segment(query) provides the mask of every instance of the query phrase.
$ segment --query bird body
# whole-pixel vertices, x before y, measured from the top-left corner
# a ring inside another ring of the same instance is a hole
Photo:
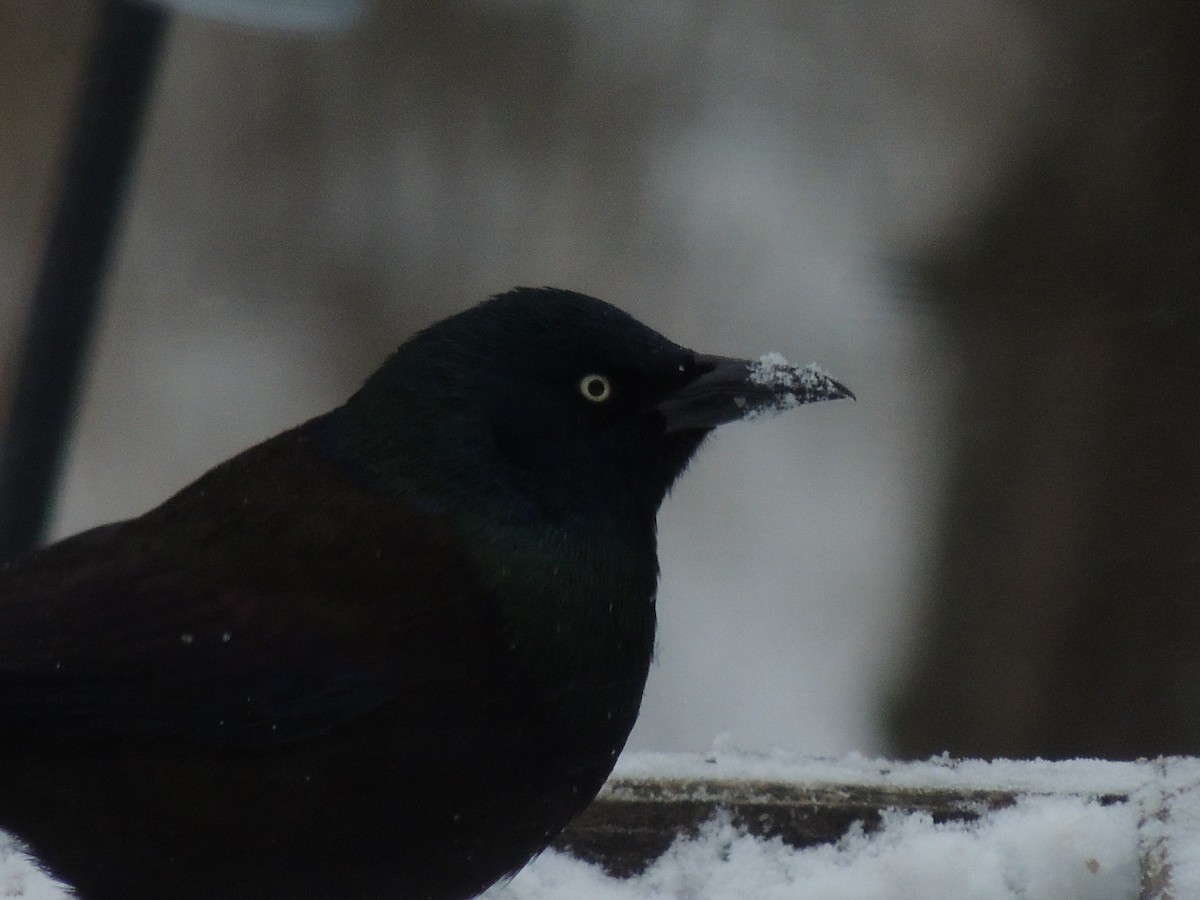
[[[50,870],[90,900],[153,898],[467,898],[520,867],[587,805],[605,780],[635,721],[654,646],[655,514],[667,490],[712,426],[745,414],[727,403],[725,364],[681,348],[602,301],[563,291],[518,289],[429,328],[402,346],[345,405],[233,457],[142,517],[86,531],[0,569],[0,826],[17,834]],[[849,395],[830,378],[810,400]],[[780,388],[738,388],[756,404]]]

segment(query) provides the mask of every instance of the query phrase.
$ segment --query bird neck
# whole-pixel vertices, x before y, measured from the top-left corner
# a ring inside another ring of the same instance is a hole
[[[591,523],[561,527],[547,522],[518,525],[477,519],[467,524],[469,540],[490,593],[501,606],[516,650],[528,649],[535,659],[546,660],[550,667],[586,680],[592,675],[601,680],[613,678],[613,672],[645,674],[652,654],[656,619],[655,596],[658,574],[653,523],[639,536]]]
[[[604,545],[604,537],[547,529],[524,531],[478,523],[472,539],[473,550],[500,612],[506,650],[528,685],[528,696],[540,698],[529,728],[576,760],[599,754],[587,764],[606,775],[636,721],[653,653],[656,627],[655,595],[657,570],[652,533],[642,555]]]
[[[459,544],[475,562],[476,574],[500,611],[512,649],[544,681],[560,683],[572,679],[590,691],[635,693],[638,700],[653,651],[657,568],[654,506],[617,491],[574,498],[564,504],[562,493],[542,494],[521,480],[509,478],[487,453],[490,435],[469,433],[472,419],[447,424],[437,419],[454,411],[425,412],[418,397],[407,403],[409,428],[380,429],[386,418],[360,401],[312,422],[317,441],[369,490],[401,496],[412,506],[444,520],[457,534]]]

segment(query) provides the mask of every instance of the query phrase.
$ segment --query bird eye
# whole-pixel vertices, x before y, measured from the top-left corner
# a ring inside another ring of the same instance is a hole
[[[606,402],[612,396],[612,387],[608,378],[604,375],[593,373],[584,376],[579,383],[579,390],[582,396],[589,401],[596,403]]]

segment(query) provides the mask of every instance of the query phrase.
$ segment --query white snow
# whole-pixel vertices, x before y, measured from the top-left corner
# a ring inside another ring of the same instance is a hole
[[[0,831],[0,897],[15,897],[27,900],[68,900],[69,896],[63,887],[40,870],[36,866],[13,839]]]
[[[1157,761],[1121,762],[1084,759],[1060,761],[954,759],[946,755],[915,762],[876,759],[853,753],[838,759],[806,756],[780,749],[767,753],[749,753],[729,745],[728,737],[718,737],[709,753],[632,752],[621,755],[613,773],[613,779],[693,779],[766,781],[796,784],[832,784],[1010,791],[1017,793],[1064,793],[1098,795],[1134,792],[1150,782],[1159,780],[1168,764],[1178,783],[1200,783],[1200,759],[1175,758]]]
[[[848,756],[842,759],[812,759],[781,751],[767,754],[742,754],[720,744],[708,754],[627,753],[621,758],[607,792],[620,794],[620,780],[667,779],[683,782],[743,780],[817,786],[834,784],[940,790],[997,790],[1019,794],[1014,806],[983,812],[976,821],[936,823],[926,813],[885,810],[882,826],[871,834],[857,827],[835,844],[796,850],[778,841],[748,837],[719,815],[694,838],[679,840],[641,875],[624,881],[608,877],[600,869],[557,852],[546,851],[508,883],[495,886],[484,895],[487,900],[742,900],[1061,900],[1177,900],[1200,897],[1200,759],[1182,757],[1121,763],[1098,760],[1044,761],[988,761],[939,758],[909,763]],[[0,896],[45,900],[65,900],[66,894],[11,845],[0,845]],[[1166,882],[1147,881],[1145,873],[1162,871]]]
[[[752,419],[765,415],[774,415],[797,407],[803,404],[830,398],[835,381],[814,363],[801,367],[793,365],[779,352],[767,352],[750,365],[749,382],[777,390],[769,403],[759,405],[745,418]]]
[[[695,840],[679,841],[641,876],[624,881],[606,878],[598,869],[553,851],[542,855],[513,880],[486,893],[488,900],[538,900],[567,897],[577,900],[623,900],[760,898],[766,900],[985,900],[1020,897],[1024,900],[1124,900],[1138,896],[1137,812],[1127,805],[1103,807],[1093,801],[1059,797],[1031,798],[969,824],[935,824],[926,814],[885,813],[883,828],[871,835],[856,830],[837,845],[794,850],[777,840],[761,840],[739,834],[728,822],[712,821]]]
[[[871,835],[857,828],[836,844],[795,850],[776,840],[761,840],[738,833],[727,821],[712,821],[696,839],[680,840],[642,875],[628,880],[609,879],[599,869],[555,852],[545,852],[510,882],[490,889],[486,900],[547,900],[558,896],[588,900],[739,900],[941,900],[1137,900],[1141,895],[1143,872],[1165,859],[1170,887],[1146,891],[1145,898],[1200,898],[1200,760],[1181,759],[1129,762],[1088,761],[994,761],[935,759],[909,764],[852,755],[840,760],[808,759],[784,752],[753,756],[720,749],[706,755],[631,753],[621,759],[614,777],[773,781],[795,784],[840,784],[913,788],[1011,791],[1021,795],[1014,807],[984,812],[976,822],[937,824],[926,813],[885,812],[882,827]],[[1121,802],[1101,802],[1099,797],[1128,797]]]
[[[751,370],[751,382],[770,385],[777,383],[779,376],[781,372],[791,372],[795,368],[784,355],[778,352],[772,351],[761,355]]]

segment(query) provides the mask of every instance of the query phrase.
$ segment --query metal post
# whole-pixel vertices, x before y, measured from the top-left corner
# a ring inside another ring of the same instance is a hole
[[[104,280],[127,178],[137,147],[140,119],[149,96],[168,13],[161,8],[132,0],[106,0],[102,10],[77,109],[58,202],[28,316],[7,424],[0,442],[0,560],[11,559],[32,549],[42,539],[80,385],[80,374],[95,311]]]

